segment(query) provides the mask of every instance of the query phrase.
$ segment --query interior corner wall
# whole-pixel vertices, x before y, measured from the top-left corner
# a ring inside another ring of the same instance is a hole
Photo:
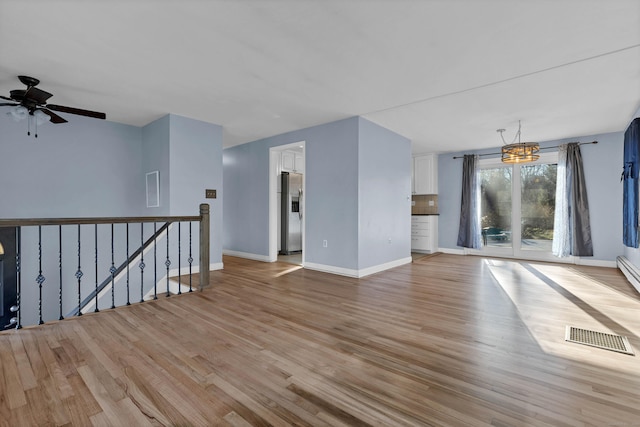
[[[38,138],[27,136],[27,121],[15,122],[4,114],[0,114],[0,169],[3,183],[0,192],[0,218],[49,218],[105,216],[137,216],[143,213],[144,184],[140,177],[141,147],[141,130],[137,127],[79,116],[69,116],[69,122],[62,124],[47,123],[38,127]]]
[[[613,261],[624,251],[622,241],[622,185],[620,181],[623,147],[623,132],[611,133],[549,141],[540,144],[541,148],[548,147],[570,142],[590,142],[596,140],[598,144],[583,146],[581,150],[585,172],[585,176],[590,212],[594,256],[584,258],[590,260]],[[462,250],[456,245],[459,223],[459,214],[461,198],[462,174],[462,161],[452,157],[471,153],[480,154],[498,152],[500,147],[486,150],[441,154],[438,159],[439,205],[439,247],[443,249]]]
[[[209,123],[172,114],[169,117],[170,128],[169,133],[169,214],[173,216],[199,215],[199,204],[206,203],[210,205],[210,260],[212,264],[222,263],[222,244],[223,202],[224,198],[223,185],[222,150],[222,127]],[[206,199],[205,194],[205,189],[215,189],[217,194],[215,199]]]
[[[411,227],[410,223],[411,213],[411,144],[410,140],[360,117],[359,122],[358,167],[358,191],[359,205],[358,242],[359,270],[381,265],[405,259],[411,256]]]
[[[142,181],[148,172],[158,171],[160,183],[160,207],[146,208],[148,216],[199,216],[199,204],[206,203],[210,205],[210,264],[222,263],[222,219],[223,193],[222,170],[222,128],[217,125],[172,114],[169,114],[151,123],[143,128],[143,140]],[[217,189],[217,199],[205,199],[205,189]],[[197,230],[194,230],[193,245],[197,245]]]
[[[223,153],[225,192],[223,248],[227,250],[265,257],[269,256],[269,151],[272,147],[305,141],[305,172],[306,198],[304,203],[305,211],[305,262],[319,265],[358,270],[358,118],[354,117],[292,132],[225,149]],[[323,247],[323,240],[327,240],[327,248]]]

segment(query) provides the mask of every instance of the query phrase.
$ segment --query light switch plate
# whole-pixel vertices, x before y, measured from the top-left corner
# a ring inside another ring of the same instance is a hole
[[[206,189],[205,192],[205,198],[211,199],[215,199],[217,196],[217,191],[214,189]]]

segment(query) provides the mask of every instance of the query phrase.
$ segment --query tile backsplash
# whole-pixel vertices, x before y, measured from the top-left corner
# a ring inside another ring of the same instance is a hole
[[[412,195],[412,215],[421,215],[438,214],[438,194],[431,194],[427,195]]]

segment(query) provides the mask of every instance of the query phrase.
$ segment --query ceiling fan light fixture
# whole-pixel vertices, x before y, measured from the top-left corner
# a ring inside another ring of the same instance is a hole
[[[7,112],[7,115],[11,117],[14,121],[18,122],[27,118],[28,114],[28,109],[22,105],[18,105],[12,108],[11,108],[9,112]]]
[[[498,129],[497,131],[500,135],[504,144],[501,149],[501,159],[503,163],[513,164],[518,163],[528,163],[537,161],[540,157],[538,153],[540,149],[538,142],[520,142],[521,134],[521,124],[519,120],[519,127],[512,143],[506,144],[503,135],[504,129]],[[516,138],[518,142],[515,142]]]
[[[33,114],[36,120],[36,123],[38,126],[49,121],[50,121],[51,117],[47,114],[40,110],[36,110]]]

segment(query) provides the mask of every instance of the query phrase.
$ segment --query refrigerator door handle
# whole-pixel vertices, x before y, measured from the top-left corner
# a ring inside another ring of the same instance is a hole
[[[303,215],[302,213],[302,209],[303,201],[302,202],[303,195],[303,191],[301,188],[298,190],[299,194],[299,207],[298,211],[299,217],[301,220]]]

